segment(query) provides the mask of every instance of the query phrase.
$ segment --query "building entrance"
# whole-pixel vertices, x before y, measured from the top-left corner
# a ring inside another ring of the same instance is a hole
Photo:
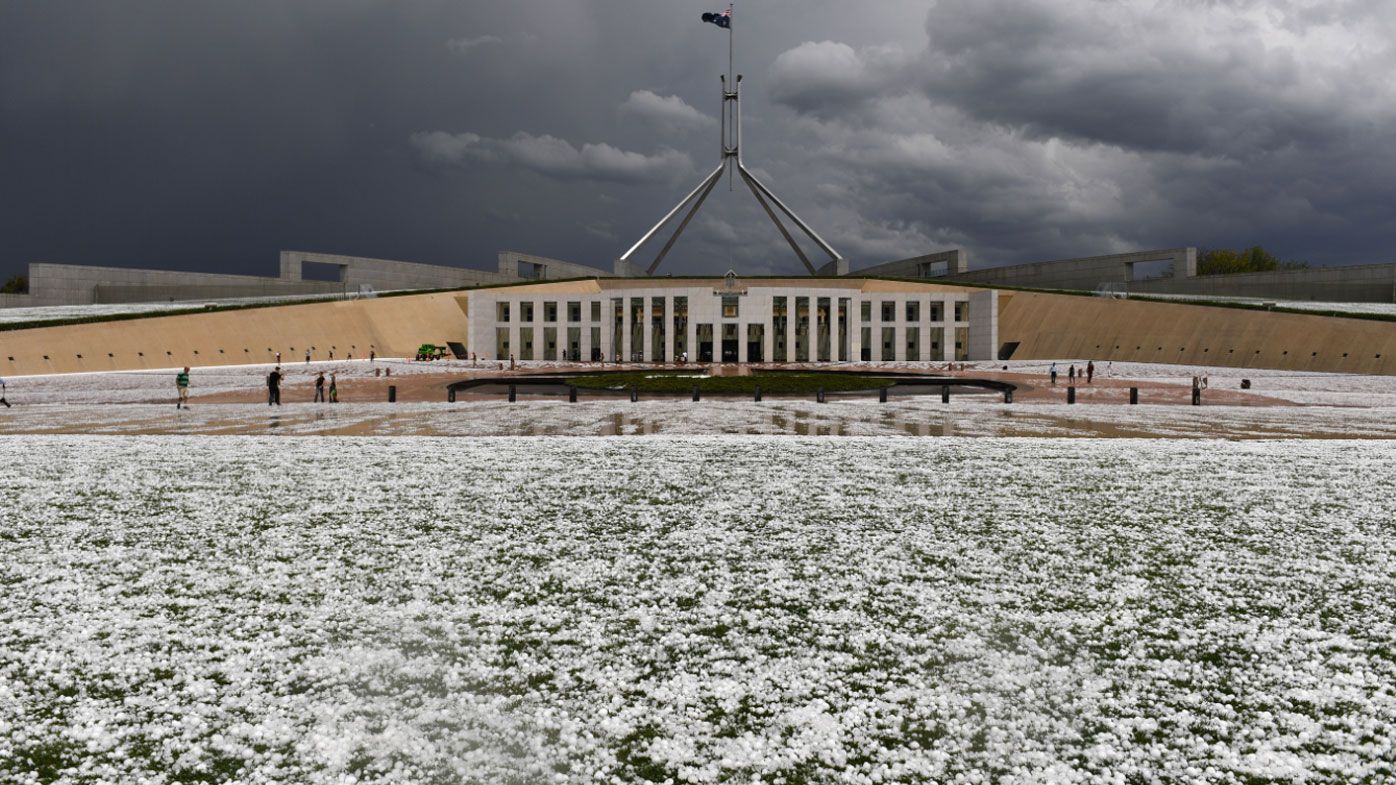
[[[749,324],[747,328],[747,356],[748,362],[755,363],[765,362],[764,353],[764,324]]]
[[[714,345],[713,324],[699,324],[697,331],[698,357],[698,362],[712,362],[714,358]]]
[[[721,361],[725,363],[734,363],[739,361],[739,350],[738,325],[732,324],[723,324],[722,331]]]

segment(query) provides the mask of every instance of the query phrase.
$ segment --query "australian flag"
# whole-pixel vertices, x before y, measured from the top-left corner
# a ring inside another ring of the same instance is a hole
[[[730,6],[727,10],[721,13],[702,13],[702,21],[714,24],[725,29],[729,29],[731,25],[732,10]]]

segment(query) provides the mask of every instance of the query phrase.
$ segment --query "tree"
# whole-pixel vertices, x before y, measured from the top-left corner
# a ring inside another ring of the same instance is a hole
[[[1282,270],[1305,269],[1310,266],[1307,262],[1295,260],[1285,261],[1280,258],[1258,245],[1240,250],[1224,249],[1201,249],[1198,255],[1197,275],[1214,275]]]
[[[29,290],[29,284],[27,276],[23,275],[15,275],[6,281],[0,288],[0,293],[9,294],[26,294]]]

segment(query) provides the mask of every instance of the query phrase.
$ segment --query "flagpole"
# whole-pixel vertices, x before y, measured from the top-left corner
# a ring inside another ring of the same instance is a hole
[[[734,66],[734,29],[735,25],[734,8],[734,3],[729,3],[728,20],[729,42],[729,68],[728,83],[732,90],[736,90],[736,84]],[[735,111],[728,114],[733,124],[734,130],[731,137],[735,140],[739,135],[738,127],[739,119],[739,107],[734,107]],[[729,192],[733,191],[734,173],[729,168]]]

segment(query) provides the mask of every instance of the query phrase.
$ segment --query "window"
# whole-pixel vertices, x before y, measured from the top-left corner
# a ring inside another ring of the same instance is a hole
[[[665,319],[666,299],[661,297],[652,297],[650,311],[650,360],[657,362],[663,362],[667,359],[665,355],[666,341]]]
[[[557,328],[553,327],[544,328],[544,342],[542,359],[547,360],[557,360],[561,358],[558,355],[558,341]]]
[[[905,320],[910,323],[915,323],[920,321],[920,303],[917,301],[909,301],[905,303]]]
[[[960,322],[968,321],[969,317],[969,303],[966,301],[957,301],[954,307],[955,321]]]
[[[567,305],[567,321],[574,323],[580,322],[582,310],[580,301],[570,301]]]
[[[722,318],[739,318],[739,296],[735,295],[722,295]]]
[[[860,301],[860,317],[862,322],[871,322],[871,301]]]
[[[590,302],[590,322],[597,323],[601,321],[601,308],[602,304],[599,300]]]
[[[558,315],[558,307],[556,302],[547,302],[545,301],[543,305],[544,319],[545,322],[556,322]]]
[[[506,323],[510,321],[510,302],[497,302],[496,307],[497,312],[496,317],[496,322]]]
[[[932,301],[929,306],[929,320],[932,322],[939,322],[943,321],[944,315],[943,303],[939,301]]]
[[[690,348],[687,343],[688,301],[687,296],[676,296],[673,305],[672,323],[674,334],[674,355],[672,359],[676,359],[688,353]]]
[[[891,301],[883,301],[881,304],[881,321],[885,323],[890,323],[896,321],[896,303]]]
[[[498,327],[496,330],[496,358],[501,360],[507,359],[511,351],[510,344],[510,330],[506,327]]]
[[[534,317],[534,303],[530,302],[520,302],[520,322],[532,322]]]

